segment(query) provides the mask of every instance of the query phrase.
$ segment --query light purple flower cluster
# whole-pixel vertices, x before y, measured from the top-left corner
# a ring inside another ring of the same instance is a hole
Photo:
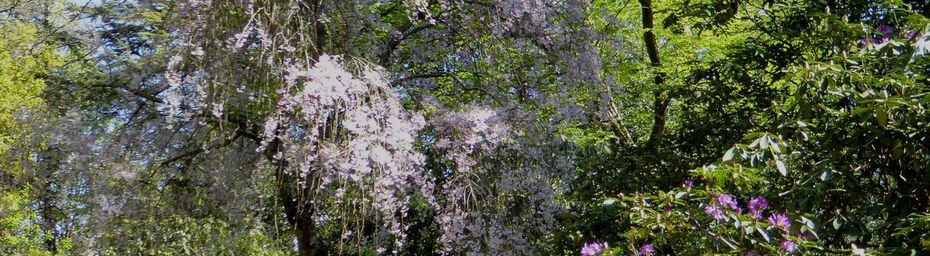
[[[886,24],[882,24],[877,27],[876,31],[879,37],[865,38],[867,39],[861,39],[858,41],[861,48],[872,44],[882,44],[888,42],[894,36],[894,32],[895,28],[893,26]],[[905,29],[903,35],[907,40],[912,41],[922,36],[922,33],[915,30],[909,29]]]
[[[741,208],[739,207],[739,203],[735,197],[731,195],[727,194],[722,194],[717,196],[717,202],[721,205],[727,208],[740,212]]]
[[[791,219],[784,214],[774,214],[768,217],[768,219],[769,225],[774,227],[783,229],[784,230],[788,230],[791,226]]]
[[[712,202],[704,208],[705,215],[717,220],[721,220],[725,219],[725,211],[732,210],[738,213],[741,211],[738,200],[735,196],[728,194],[721,194],[716,196]],[[763,211],[769,208],[769,202],[762,196],[751,198],[748,203],[749,215],[756,220],[764,219]],[[776,213],[768,216],[767,220],[770,227],[777,228],[785,231],[785,236],[788,236],[788,232],[792,225],[792,219],[785,214]],[[789,253],[795,253],[798,249],[798,244],[791,240],[782,240],[780,244],[781,249]],[[805,231],[799,237],[803,239],[809,239],[813,238],[813,234],[809,232]],[[749,256],[755,256],[760,254],[752,252],[747,252],[740,255]]]
[[[749,202],[749,215],[756,219],[761,219],[762,217],[762,211],[768,208],[768,203],[766,199],[762,197],[753,197]]]
[[[739,212],[742,210],[737,199],[733,195],[727,194],[721,194],[715,197],[716,204],[712,204],[705,207],[705,214],[715,219],[720,220],[724,218],[724,210],[729,209]],[[757,220],[763,218],[763,211],[769,208],[768,201],[763,197],[754,197],[748,202],[749,214],[750,216]],[[790,228],[790,219],[786,216],[782,214],[777,214],[774,216],[769,217],[769,222],[778,221],[778,225],[772,224],[774,226],[788,228]]]
[[[739,203],[735,197],[729,194],[721,194],[716,197],[716,204],[711,204],[705,207],[705,214],[717,220],[721,220],[725,218],[724,213],[724,209],[729,209],[733,210],[737,212],[741,212],[741,208],[739,207]]]
[[[591,256],[598,255],[609,246],[607,244],[606,242],[594,242],[592,243],[585,243],[581,250],[581,256]]]
[[[708,205],[707,207],[706,205],[704,212],[709,216],[717,220],[721,220],[724,219],[723,211],[717,206],[715,205]]]
[[[780,245],[783,250],[787,252],[792,253],[796,251],[797,249],[797,245],[795,242],[788,240],[783,240]]]
[[[655,251],[654,247],[650,244],[645,244],[639,248],[639,251],[640,255],[650,255],[654,253],[655,253]]]

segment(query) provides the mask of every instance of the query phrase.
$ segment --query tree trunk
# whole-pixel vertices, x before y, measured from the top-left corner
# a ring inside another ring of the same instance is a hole
[[[298,250],[298,256],[308,256],[329,255],[329,249],[317,232],[313,217],[313,200],[303,197],[301,192],[305,190],[298,183],[297,177],[287,172],[288,162],[283,158],[276,160],[272,157],[279,153],[284,153],[280,140],[276,139],[269,148],[272,152],[266,152],[267,156],[276,166],[275,174],[278,184],[278,195],[284,208],[286,218],[292,229],[297,240]],[[321,19],[324,11],[324,2],[320,0],[309,0],[303,6],[311,23],[310,41],[313,48],[308,57],[314,64],[324,52],[327,34],[325,25]]]
[[[55,230],[58,224],[59,210],[56,205],[55,195],[58,193],[54,179],[60,165],[60,154],[57,148],[52,147],[42,152],[41,162],[43,162],[36,175],[39,180],[35,181],[42,187],[38,189],[39,193],[38,197],[40,206],[39,213],[41,220],[41,227],[44,234],[46,234],[43,242],[47,250],[53,254],[58,252],[57,247],[59,233]]]
[[[654,113],[654,121],[649,138],[646,145],[649,148],[655,147],[666,128],[667,114],[669,99],[665,85],[665,74],[660,70],[661,64],[658,52],[658,47],[655,35],[653,31],[654,27],[654,12],[651,0],[639,0],[642,12],[642,22],[644,31],[643,36],[648,56],[651,66],[657,69],[654,81],[657,88],[654,94],[654,103],[653,107]]]

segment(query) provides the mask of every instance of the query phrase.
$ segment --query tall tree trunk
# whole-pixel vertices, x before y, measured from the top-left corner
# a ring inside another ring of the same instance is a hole
[[[46,235],[43,243],[48,251],[54,253],[58,252],[57,247],[59,233],[55,230],[58,224],[59,212],[55,198],[58,192],[54,180],[60,166],[60,154],[57,148],[52,147],[41,153],[41,164],[36,177],[40,180],[36,180],[36,184],[40,185],[38,198],[40,206],[38,214],[41,219],[41,226],[42,230]]]
[[[328,249],[322,239],[317,233],[315,224],[312,218],[313,213],[312,200],[300,196],[300,192],[305,190],[299,184],[297,178],[286,170],[289,164],[283,156],[278,155],[284,153],[280,139],[274,139],[265,151],[265,157],[273,163],[275,167],[275,175],[278,191],[278,198],[284,209],[285,217],[297,240],[298,255],[303,256],[314,256],[327,255]]]
[[[642,12],[642,22],[644,31],[643,36],[649,60],[652,67],[656,68],[656,73],[654,81],[657,88],[654,93],[653,116],[654,120],[649,138],[646,144],[647,148],[655,147],[666,128],[667,114],[669,99],[665,85],[665,73],[657,69],[661,67],[661,62],[659,57],[658,48],[656,37],[653,31],[654,27],[654,13],[652,0],[639,0]]]
[[[272,161],[277,164],[275,174],[278,184],[278,194],[284,208],[287,221],[293,229],[298,243],[298,254],[302,256],[316,256],[329,254],[328,247],[318,233],[313,218],[314,200],[305,197],[305,190],[299,183],[297,177],[287,171],[288,162],[283,157]],[[323,53],[327,35],[326,27],[321,18],[325,8],[323,0],[309,0],[304,7],[312,26],[312,31],[308,34],[312,35],[311,39],[312,50],[307,57],[313,63],[317,62]],[[265,152],[272,158],[283,150],[280,140],[276,139],[271,147],[274,152]]]

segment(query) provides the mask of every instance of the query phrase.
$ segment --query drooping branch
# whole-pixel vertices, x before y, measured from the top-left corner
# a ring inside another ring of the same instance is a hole
[[[434,26],[435,24],[431,23],[427,23],[414,27],[413,27],[412,23],[407,23],[407,25],[403,28],[404,32],[397,38],[388,42],[387,46],[385,50],[380,57],[379,64],[383,66],[387,66],[389,64],[390,58],[393,53],[402,42],[407,39],[411,36],[424,30]]]
[[[654,147],[664,132],[666,127],[667,113],[669,102],[669,98],[665,86],[665,74],[660,70],[658,70],[661,66],[656,38],[654,31],[654,10],[652,4],[652,0],[639,0],[642,12],[642,22],[644,31],[643,35],[644,41],[651,66],[657,70],[654,79],[654,83],[657,88],[654,93],[653,117],[654,119],[650,135],[645,147]]]

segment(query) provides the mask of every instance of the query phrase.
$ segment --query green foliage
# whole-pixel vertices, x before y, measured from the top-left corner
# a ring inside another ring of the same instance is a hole
[[[758,253],[778,251],[768,243],[758,243],[759,235],[727,240],[728,231],[702,221],[701,203],[708,203],[707,194],[731,193],[742,199],[761,195],[773,200],[775,208],[792,216],[816,236],[816,240],[799,242],[802,254],[836,254],[865,253],[918,254],[927,252],[927,237],[922,234],[928,209],[926,131],[928,102],[927,63],[925,47],[926,21],[922,4],[887,1],[836,4],[792,1],[656,1],[658,19],[666,22],[656,33],[672,46],[659,50],[675,68],[664,71],[675,76],[669,84],[680,109],[673,110],[671,134],[657,150],[602,144],[583,147],[579,156],[580,179],[575,182],[574,215],[562,221],[577,228],[554,236],[566,242],[562,250],[569,251],[588,241],[608,241],[618,251],[631,252],[644,243],[653,243],[659,251],[693,254],[709,251],[729,254],[758,249]],[[633,134],[646,135],[651,109],[621,106],[621,115]],[[638,43],[636,28],[603,21],[602,16],[594,20],[595,26],[624,36],[631,45]],[[687,173],[705,187],[698,193],[685,193],[682,200],[668,197],[678,192]],[[635,3],[593,3],[604,10],[636,17]],[[631,68],[614,68],[633,84],[649,82],[648,77],[632,72],[637,62],[630,62]],[[620,104],[643,106],[641,93],[619,99]],[[687,230],[687,220],[698,220],[699,230],[675,233],[671,230]],[[682,57],[696,49],[710,54],[705,58]],[[676,37],[689,35],[694,39],[675,45]],[[737,3],[739,12],[719,9]],[[591,135],[603,129],[589,129]],[[616,194],[628,195],[616,200]],[[606,198],[611,204],[599,204]],[[585,135],[575,135],[582,142]]]
[[[43,109],[42,93],[46,86],[43,77],[48,75],[49,71],[62,64],[62,59],[52,48],[38,40],[40,33],[36,27],[28,23],[16,22],[5,22],[0,25],[0,79],[0,253],[7,255],[65,255],[70,249],[70,240],[66,238],[58,244],[57,252],[50,251],[46,244],[47,239],[54,234],[41,228],[32,204],[36,194],[28,185],[29,174],[22,169],[24,163],[30,161],[29,154],[34,151],[26,147],[33,147],[30,128],[23,125],[18,116],[28,114],[35,115]]]
[[[117,231],[107,232],[105,240],[109,249],[102,254],[106,255],[287,255],[287,244],[276,240],[259,227],[242,227],[232,226],[228,222],[213,218],[199,218],[175,216],[170,216],[165,218],[125,219],[119,220],[119,224],[124,229]]]
[[[22,138],[28,130],[20,125],[15,116],[21,111],[35,111],[43,102],[41,95],[46,85],[43,78],[50,70],[61,64],[61,59],[55,54],[54,50],[42,45],[37,41],[38,31],[35,27],[27,23],[10,22],[0,25],[0,56],[0,155],[4,155],[13,147],[23,147]]]
[[[44,232],[37,222],[37,217],[31,206],[34,195],[27,189],[23,189],[18,191],[0,188],[0,253],[7,255],[67,255],[66,252],[70,251],[70,240],[62,241],[58,253],[49,252],[45,246],[46,236],[52,235]]]

